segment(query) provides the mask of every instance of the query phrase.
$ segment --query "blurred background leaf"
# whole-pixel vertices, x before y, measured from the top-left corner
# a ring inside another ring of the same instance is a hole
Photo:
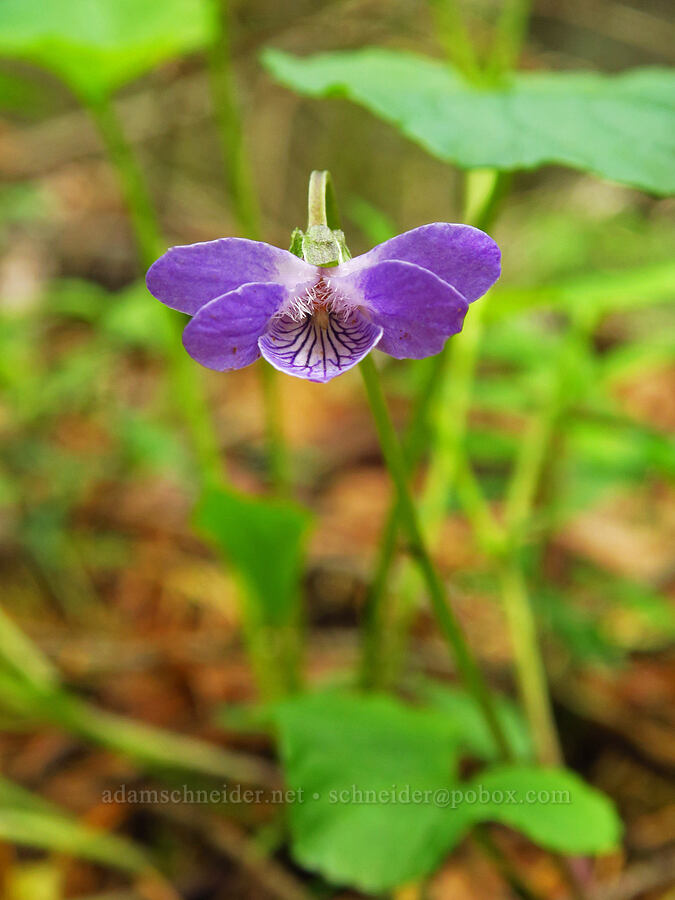
[[[5,0],[0,9],[0,55],[19,59],[43,67],[64,80],[79,95],[97,97],[108,94],[163,62],[204,46],[209,37],[208,8],[203,0],[168,0],[159,4],[149,0],[68,0],[64,2],[44,4],[35,0]]]
[[[674,169],[675,153],[672,132],[674,74],[666,69],[640,70],[614,77],[585,73],[519,73],[509,78],[506,87],[472,86],[445,64],[422,56],[375,48],[301,58],[269,49],[262,57],[265,66],[285,85],[314,97],[342,96],[355,101],[390,122],[432,154],[465,168],[494,168],[508,171],[558,163],[664,195],[675,191]],[[652,137],[648,143],[641,138],[646,132]]]

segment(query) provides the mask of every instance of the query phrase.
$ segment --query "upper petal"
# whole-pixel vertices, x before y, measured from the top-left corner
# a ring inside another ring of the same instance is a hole
[[[386,261],[357,271],[350,275],[329,278],[330,287],[356,306],[362,306],[375,324],[382,327],[384,333],[377,348],[397,358],[421,358],[439,353],[447,338],[461,330],[468,305],[467,300],[452,286],[426,269],[408,262]]]
[[[258,340],[267,327],[269,321],[277,312],[288,297],[288,290],[279,284],[258,284],[245,285],[205,304],[187,325],[183,333],[183,343],[187,351],[196,361],[209,368],[220,371],[241,368],[253,362],[259,357]]]
[[[289,252],[262,242],[239,238],[224,238],[213,241],[172,247],[151,266],[146,277],[147,287],[154,296],[168,306],[193,316],[202,306],[212,300],[238,288],[244,284],[258,282],[276,282],[290,287],[313,280],[317,270]]]
[[[500,276],[500,263],[501,255],[498,245],[483,231],[468,225],[444,223],[432,223],[401,234],[375,247],[368,252],[340,266],[340,270],[350,273],[386,260],[396,260],[413,263],[427,269],[454,287],[470,302],[482,296]]]
[[[276,368],[288,374],[314,381],[324,383],[350,369],[363,359],[378,342],[382,334],[382,328],[368,320],[356,310],[344,313],[329,312],[322,310],[298,320],[285,315],[272,320],[266,333],[260,338],[259,345],[263,357]]]

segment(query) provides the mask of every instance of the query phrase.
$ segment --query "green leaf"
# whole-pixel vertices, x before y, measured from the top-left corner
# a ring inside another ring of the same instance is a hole
[[[457,727],[451,716],[407,706],[388,696],[325,691],[288,700],[275,708],[281,754],[287,785],[296,795],[288,810],[293,852],[299,863],[336,883],[354,886],[365,891],[382,892],[430,874],[473,824],[492,820],[519,829],[539,845],[566,853],[596,853],[614,848],[622,827],[610,801],[571,772],[560,769],[540,769],[526,764],[502,765],[483,771],[467,782],[457,782]]]
[[[260,611],[266,624],[279,625],[286,623],[296,607],[299,582],[302,570],[305,540],[310,521],[308,513],[291,503],[247,496],[225,488],[209,487],[204,492],[197,507],[195,518],[197,527],[216,544],[233,565],[259,603]]]
[[[672,124],[675,96],[675,72],[667,69],[637,69],[614,77],[584,72],[516,73],[508,84],[482,87],[469,84],[445,63],[414,54],[376,48],[322,54],[301,59],[273,49],[264,53],[263,62],[278,80],[297,91],[314,97],[343,96],[360,104],[392,124],[434,156],[465,168],[530,169],[546,164],[561,164],[661,195],[675,191],[674,133]]]
[[[426,680],[419,686],[418,695],[442,714],[444,718],[454,730],[458,747],[483,760],[491,761],[499,758],[499,751],[486,723],[482,712],[474,698],[463,688],[447,685],[440,685],[434,682]],[[502,696],[494,696],[499,715],[509,743],[518,759],[528,760],[532,758],[532,744],[527,724],[518,706],[509,699]]]
[[[415,801],[417,791],[433,796],[436,791],[449,791],[455,777],[456,758],[454,730],[437,713],[409,708],[386,696],[325,692],[289,700],[277,709],[281,756],[288,786],[297,793],[289,812],[294,856],[308,869],[318,871],[333,882],[352,885],[364,891],[381,892],[426,875],[438,865],[452,840],[452,819],[448,821],[447,810],[431,802]],[[398,803],[391,794],[401,790]]]
[[[160,63],[205,46],[209,32],[208,9],[202,0],[114,0],[61,0],[57,3],[38,0],[4,0],[0,5],[0,55],[22,59],[51,71],[78,93],[90,97],[101,97],[150,70]]]
[[[454,811],[475,822],[495,821],[519,830],[540,846],[566,854],[591,854],[608,852],[616,848],[621,837],[622,825],[612,802],[603,794],[583,781],[579,776],[569,770],[536,768],[532,766],[505,765],[481,772],[464,786],[464,803]],[[470,790],[475,790],[476,802],[471,802]]]

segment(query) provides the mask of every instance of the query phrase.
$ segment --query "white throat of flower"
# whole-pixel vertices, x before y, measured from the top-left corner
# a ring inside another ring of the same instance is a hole
[[[285,303],[277,314],[278,317],[286,317],[297,322],[301,321],[308,317],[313,316],[317,319],[318,324],[324,324],[330,314],[342,320],[346,319],[354,307],[353,303],[333,288],[329,281],[322,276],[316,283],[308,287],[304,286],[299,294],[295,294]]]

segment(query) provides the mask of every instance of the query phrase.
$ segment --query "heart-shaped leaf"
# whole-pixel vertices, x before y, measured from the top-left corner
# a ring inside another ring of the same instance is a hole
[[[0,4],[0,56],[14,57],[47,69],[59,77],[81,96],[98,97],[108,94],[162,62],[205,46],[209,35],[208,9],[202,0],[61,0],[57,3],[38,0],[3,0]]]
[[[615,809],[609,798],[587,784],[576,774],[566,769],[552,768],[547,769],[524,765],[505,765],[483,771],[463,786],[463,802],[455,811],[473,822],[495,821],[517,829],[541,846],[565,854],[589,854],[604,853],[615,849],[621,837],[622,826]]]
[[[296,606],[304,549],[304,543],[310,520],[308,513],[291,503],[247,496],[222,487],[207,487],[202,495],[195,514],[196,526],[217,545],[244,580],[251,594],[256,598],[262,624],[275,626],[287,623]]]
[[[675,130],[672,125],[675,108],[675,70],[647,68],[611,76],[584,72],[516,73],[505,86],[485,87],[472,85],[446,64],[423,56],[376,47],[300,58],[274,50],[265,51],[262,61],[278,80],[301,93],[314,97],[341,96],[355,101],[392,124],[433,155],[467,169],[489,167],[507,171],[533,168],[546,164],[561,164],[662,195],[675,191]]]
[[[452,727],[438,713],[413,709],[385,696],[365,696],[334,692],[324,692],[291,700],[279,706],[276,716],[279,728],[280,747],[287,783],[296,793],[296,802],[289,807],[294,854],[301,864],[337,883],[352,885],[365,891],[382,892],[427,874],[438,865],[452,840],[447,827],[447,811],[434,802],[434,797],[448,795],[456,776],[455,738]]]
[[[620,823],[609,800],[573,773],[560,769],[543,770],[526,764],[488,768],[467,782],[458,782],[456,772],[458,730],[451,717],[434,710],[412,708],[386,696],[329,691],[284,701],[274,712],[279,732],[280,752],[288,785],[296,794],[289,811],[293,851],[299,863],[335,882],[374,892],[385,891],[430,874],[475,822],[495,821],[517,828],[542,846],[568,853],[599,853],[614,848],[620,834]]]

